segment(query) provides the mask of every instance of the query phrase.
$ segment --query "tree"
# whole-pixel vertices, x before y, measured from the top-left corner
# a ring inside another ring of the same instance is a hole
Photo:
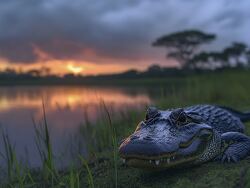
[[[158,65],[156,64],[152,64],[154,65],[149,66],[145,72],[143,74],[151,77],[154,76],[160,76],[163,72],[162,68]]]
[[[243,62],[242,58],[246,57],[245,58],[246,60],[244,61],[249,61],[246,59],[248,59],[247,57],[248,49],[247,45],[243,44],[245,43],[234,42],[232,45],[224,49],[222,53],[227,57],[228,63],[232,58],[235,62],[235,66],[237,66],[244,65],[244,62]],[[246,62],[245,62],[246,65],[248,63]]]
[[[40,71],[40,75],[43,76],[49,76],[51,73],[51,69],[48,67],[42,66],[39,71]]]
[[[117,75],[118,77],[125,78],[133,78],[137,76],[138,76],[139,72],[135,69],[131,69],[129,70],[128,70],[124,72]]]
[[[209,63],[209,53],[205,52],[202,52],[196,55],[194,55],[194,56],[190,61],[189,59],[189,64],[190,68],[205,68],[207,64],[208,61]]]
[[[150,66],[149,66],[147,70],[147,72],[152,73],[158,73],[162,71],[162,69],[159,65],[155,64],[154,64]]]
[[[32,69],[28,71],[27,70],[27,74],[32,76],[39,77],[41,76],[41,71],[36,69]]]
[[[197,53],[198,47],[202,45],[211,42],[217,37],[213,34],[209,34],[196,30],[188,30],[186,31],[178,32],[163,36],[157,39],[156,40],[152,45],[158,47],[165,47],[167,50],[167,57],[172,58],[173,58],[178,61],[181,67],[183,67],[188,64],[188,63],[194,56]]]
[[[194,56],[189,62],[189,66],[192,68],[201,69],[209,69],[213,70],[217,68],[227,67],[228,65],[227,56],[224,55],[226,54],[219,52],[202,52],[195,55]]]
[[[250,51],[249,49],[246,53],[247,61],[247,67],[250,68]]]

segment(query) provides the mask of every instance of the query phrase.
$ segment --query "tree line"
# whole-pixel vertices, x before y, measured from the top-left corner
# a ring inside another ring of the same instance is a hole
[[[152,44],[155,47],[162,47],[166,48],[167,52],[167,58],[172,58],[176,60],[181,68],[186,69],[205,69],[214,70],[219,68],[236,67],[250,67],[250,48],[246,44],[239,42],[234,42],[229,46],[220,51],[211,51],[209,52],[201,50],[201,47],[212,42],[216,39],[216,34],[207,33],[197,30],[187,30],[185,31],[177,32],[165,35],[155,40]]]
[[[182,76],[188,74],[196,73],[200,72],[201,73],[212,70],[217,70],[227,68],[250,68],[250,49],[245,43],[235,42],[220,51],[204,51],[202,47],[212,42],[216,39],[216,35],[196,30],[188,30],[174,33],[163,36],[155,40],[151,45],[158,47],[165,47],[167,50],[167,58],[174,58],[179,64],[180,69],[176,67],[162,67],[156,64],[151,65],[144,71],[139,71],[134,69],[125,71],[125,72],[113,74],[106,74],[93,76],[81,75],[75,75],[70,73],[63,76],[53,75],[48,67],[43,67],[40,69],[33,69],[25,72],[21,70],[17,71],[8,67],[4,70],[0,70],[0,82],[15,82],[25,80],[33,80],[47,82],[64,82],[68,81],[73,82],[81,82],[87,80],[91,80],[116,79],[145,78],[169,76]]]

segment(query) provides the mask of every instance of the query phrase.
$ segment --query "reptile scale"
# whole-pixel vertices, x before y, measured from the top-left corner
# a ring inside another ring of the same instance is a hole
[[[192,166],[215,160],[219,160],[223,162],[237,162],[250,154],[250,137],[244,134],[244,126],[243,122],[250,121],[250,113],[248,112],[244,113],[230,108],[212,105],[197,105],[183,108],[160,110],[151,106],[147,111],[145,119],[139,123],[134,133],[129,136],[128,138],[124,139],[119,148],[119,154],[125,164],[131,166],[139,168],[158,169],[164,169],[176,167]]]

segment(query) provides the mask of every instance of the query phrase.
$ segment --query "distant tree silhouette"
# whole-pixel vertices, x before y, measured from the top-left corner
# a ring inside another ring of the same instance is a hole
[[[198,69],[199,68],[206,67],[207,63],[208,61],[209,63],[209,53],[205,52],[201,52],[203,53],[200,53],[194,56],[189,62],[189,66],[192,68]]]
[[[192,68],[197,69],[208,69],[213,70],[217,68],[227,67],[228,65],[227,57],[224,53],[216,52],[201,52],[193,57],[189,62],[189,66]]]
[[[195,30],[185,30],[187,31],[178,32],[163,36],[157,39],[156,40],[152,45],[154,46],[161,47],[165,47],[167,50],[167,57],[172,58],[173,58],[178,61],[181,67],[185,67],[188,63],[194,56],[197,52],[198,48],[199,47],[204,44],[208,43],[214,40],[217,37],[213,34],[208,34],[201,31]]]
[[[250,51],[249,49],[246,53],[247,63],[247,67],[249,67],[250,69]]]
[[[230,67],[250,67],[250,51],[248,46],[243,43],[235,42],[233,44],[221,51],[217,52],[202,52],[195,55],[194,56],[189,62],[189,66],[192,68],[199,69],[212,69]]]
[[[42,74],[41,70],[33,69],[30,70],[25,73],[28,74],[29,74],[36,77],[40,77]]]
[[[237,42],[234,42],[232,45],[224,49],[222,53],[227,57],[227,61],[230,62],[230,60],[234,60],[234,65],[232,66],[243,66],[247,64],[248,59],[247,55],[249,50],[246,44]]]
[[[152,73],[158,73],[162,71],[162,69],[159,65],[155,64],[152,65],[147,68],[147,72]]]
[[[10,68],[6,68],[4,71],[4,73],[9,74],[16,75],[16,73],[15,69]]]
[[[126,71],[115,75],[117,78],[133,78],[137,76],[138,76],[139,72],[135,69],[130,69]]]
[[[51,69],[47,67],[43,66],[42,66],[39,71],[40,71],[41,75],[44,76],[49,76],[51,73]]]

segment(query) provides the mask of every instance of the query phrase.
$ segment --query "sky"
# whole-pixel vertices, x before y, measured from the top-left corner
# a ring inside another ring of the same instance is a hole
[[[207,47],[211,50],[218,50],[235,41],[243,42],[250,45],[250,0],[235,1],[225,0],[212,0],[206,1],[192,0],[92,0],[0,0],[0,70],[9,67],[19,70],[38,69],[42,67],[46,67],[50,68],[52,73],[61,74],[70,73],[95,74],[119,72],[134,68],[141,70],[152,64],[159,64],[163,66],[175,66],[177,63],[170,59],[166,59],[166,53],[164,49],[152,47],[151,44],[156,38],[169,33],[188,29],[197,29],[217,35],[217,40]]]

